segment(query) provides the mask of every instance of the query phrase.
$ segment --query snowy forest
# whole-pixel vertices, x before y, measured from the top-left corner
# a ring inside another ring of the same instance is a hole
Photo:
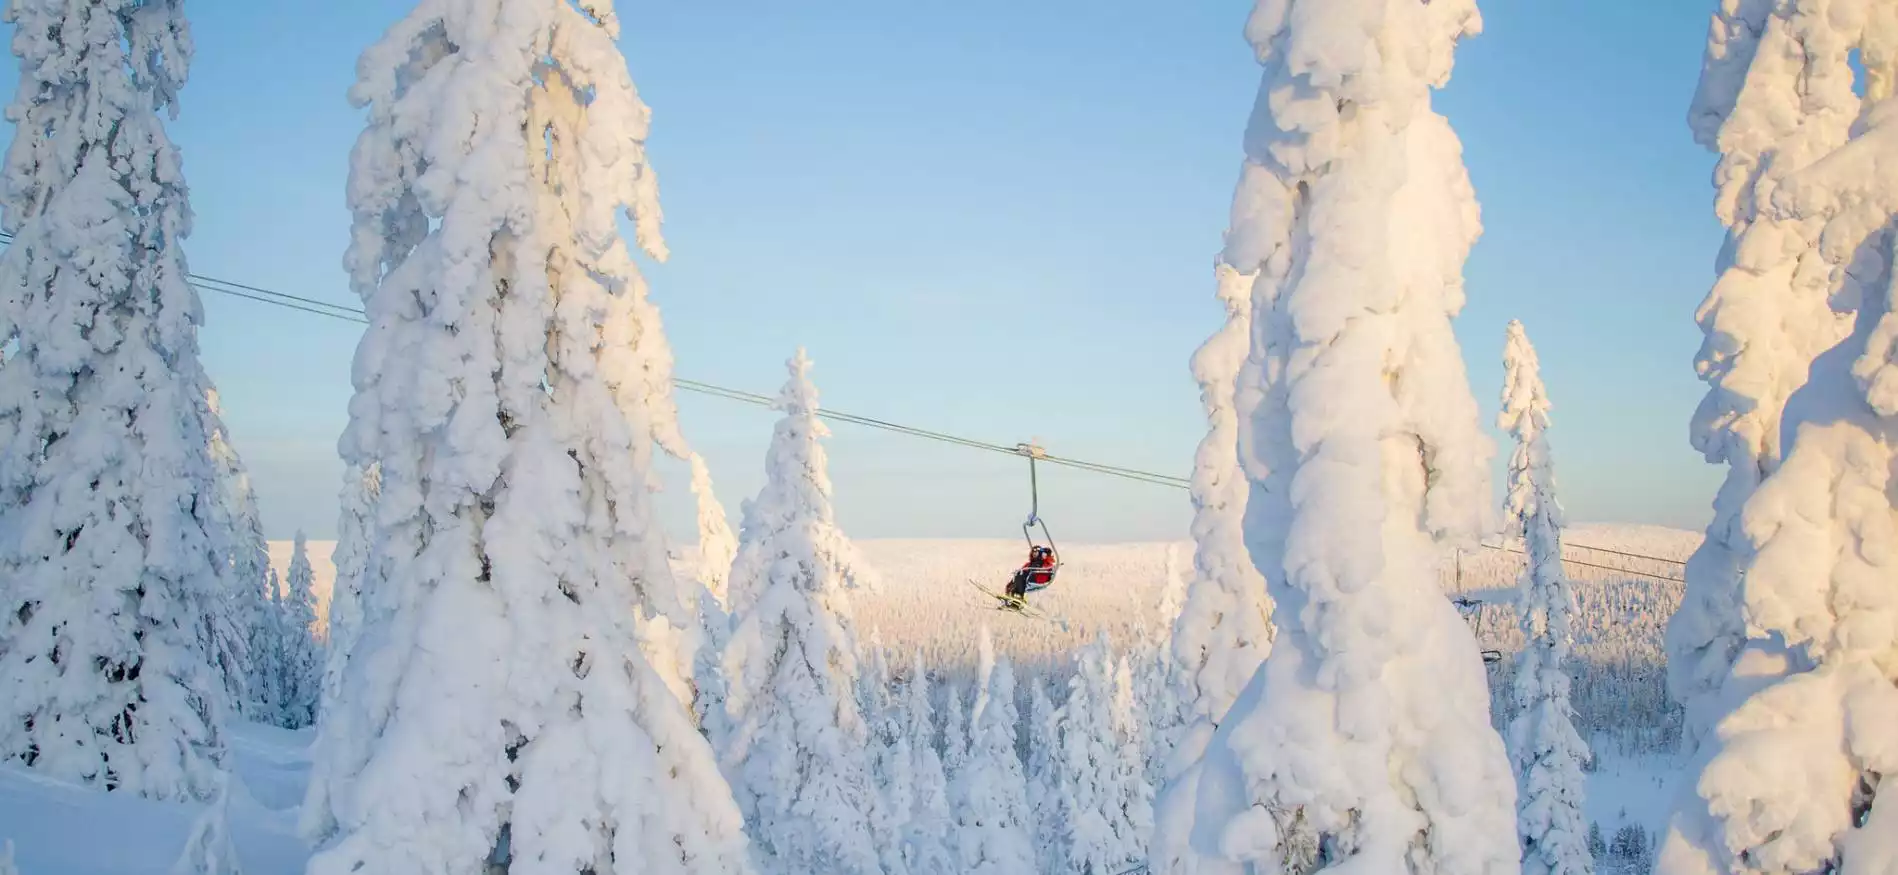
[[[0,875],[396,875],[805,875],[1308,875],[1760,875],[1898,873],[1898,120],[1898,5],[1889,0],[1719,0],[1713,7],[1684,133],[1714,157],[1712,210],[1726,235],[1697,311],[1699,406],[1678,411],[1694,450],[1723,473],[1706,531],[1569,521],[1560,463],[1591,450],[1564,430],[1525,322],[1500,324],[1502,385],[1475,386],[1455,329],[1483,219],[1455,119],[1437,111],[1460,45],[1484,31],[1475,0],[1259,0],[1234,27],[1259,67],[1225,233],[1195,307],[1210,329],[1198,349],[1179,349],[1205,419],[1184,486],[1189,540],[1056,545],[1035,503],[1017,541],[855,539],[838,520],[832,413],[820,400],[821,348],[784,349],[761,487],[728,512],[676,399],[675,355],[644,265],[670,257],[649,137],[659,136],[622,39],[646,11],[614,0],[427,0],[389,22],[357,60],[347,98],[362,123],[348,157],[346,268],[361,324],[349,374],[335,540],[269,540],[252,476],[201,351],[202,286],[186,258],[194,214],[181,151],[169,134],[196,50],[184,0],[7,0],[17,74],[0,205]],[[696,537],[669,538],[659,520],[659,465],[688,470]],[[1023,443],[1028,468],[1076,462]]]

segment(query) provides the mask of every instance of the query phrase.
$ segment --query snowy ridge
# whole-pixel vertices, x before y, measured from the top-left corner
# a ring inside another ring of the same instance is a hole
[[[873,632],[903,666],[917,650],[931,668],[974,682],[980,628],[989,626],[998,652],[1014,662],[1019,673],[1066,683],[1070,656],[1103,631],[1117,648],[1136,644],[1144,630],[1159,631],[1165,617],[1156,609],[1164,592],[1168,549],[1190,556],[1190,542],[1066,544],[1061,582],[1033,596],[1034,604],[1069,621],[1069,627],[1001,614],[971,597],[968,578],[1002,584],[1026,551],[1019,540],[865,539],[853,543],[885,581],[879,591],[852,593],[854,624],[867,639]],[[1572,697],[1592,743],[1646,751],[1678,732],[1678,714],[1665,698],[1661,631],[1681,597],[1681,584],[1597,569],[1570,567],[1576,595],[1574,657],[1589,667],[1574,674]],[[1484,599],[1471,623],[1482,646],[1514,654],[1522,647],[1511,600],[1523,558],[1516,554],[1477,549],[1445,563],[1440,576],[1444,590]],[[1701,533],[1652,525],[1577,524],[1564,530],[1568,556],[1635,571],[1678,575],[1679,567],[1575,548],[1582,544],[1680,561],[1693,552]],[[334,569],[326,559],[333,542],[310,541],[320,617],[325,614]],[[698,565],[694,549],[676,547],[673,565],[682,576]],[[1507,690],[1510,667],[1495,666],[1495,686]],[[288,557],[288,541],[272,541],[272,557]],[[1499,717],[1507,713],[1506,691],[1492,703]]]

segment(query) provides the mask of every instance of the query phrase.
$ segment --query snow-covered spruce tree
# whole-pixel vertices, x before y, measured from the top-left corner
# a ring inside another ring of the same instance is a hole
[[[1785,404],[1783,460],[1747,501],[1739,516],[1745,543],[1754,545],[1743,567],[1742,616],[1748,634],[1721,693],[1736,702],[1711,727],[1694,767],[1698,774],[1661,847],[1659,870],[1670,875],[1721,873],[1891,872],[1898,869],[1898,660],[1898,509],[1894,504],[1893,472],[1898,469],[1898,214],[1898,179],[1888,169],[1898,157],[1898,53],[1898,18],[1888,4],[1858,0],[1827,5],[1791,3],[1797,21],[1770,21],[1766,34],[1816,25],[1803,19],[1825,11],[1826,53],[1858,50],[1864,66],[1865,102],[1847,143],[1779,178],[1770,205],[1774,218],[1816,228],[1830,300],[1855,309],[1853,333],[1815,359],[1808,379]]]
[[[1191,486],[1194,514],[1190,532],[1194,541],[1193,574],[1171,636],[1171,655],[1178,688],[1174,694],[1187,715],[1164,770],[1169,776],[1156,801],[1157,823],[1150,856],[1156,873],[1189,872],[1188,838],[1204,750],[1219,722],[1270,652],[1274,631],[1268,587],[1246,545],[1245,521],[1250,482],[1244,459],[1250,450],[1253,415],[1265,396],[1255,369],[1247,369],[1254,330],[1255,291],[1268,296],[1275,291],[1266,263],[1274,251],[1254,246],[1259,235],[1244,232],[1283,196],[1285,185],[1260,163],[1248,156],[1231,207],[1232,230],[1215,265],[1216,293],[1227,319],[1197,350],[1190,361],[1210,427],[1197,448]],[[1272,473],[1254,463],[1255,475],[1263,477]]]
[[[263,638],[275,631],[268,603],[269,555],[249,477],[230,439],[216,389],[205,390],[202,408],[218,490],[209,531],[226,574],[225,610],[210,631],[212,654],[225,680],[225,688],[234,712],[255,720],[271,720],[273,704],[266,704],[261,696],[261,673],[270,667],[253,665],[252,647],[269,645]]]
[[[1027,799],[1034,823],[1033,833],[1037,856],[1037,872],[1067,872],[1066,848],[1068,841],[1064,802],[1067,797],[1062,768],[1062,720],[1044,681],[1033,681],[1031,685],[1026,769]]]
[[[1245,415],[1258,399],[1241,397],[1240,382],[1253,329],[1253,289],[1259,269],[1255,264],[1245,273],[1229,263],[1236,253],[1228,251],[1217,266],[1218,296],[1227,311],[1227,322],[1193,355],[1192,364],[1210,426],[1197,451],[1192,486],[1194,555],[1193,574],[1173,629],[1172,650],[1180,674],[1181,698],[1191,704],[1199,748],[1269,652],[1273,635],[1272,606],[1264,579],[1249,556],[1244,528],[1249,484],[1240,460],[1245,451],[1240,438],[1252,428]],[[1235,225],[1255,206],[1247,180],[1261,170],[1249,164],[1234,205]]]
[[[698,579],[697,596],[698,640],[693,662],[693,708],[702,730],[715,741],[724,730],[725,681],[720,664],[729,637],[731,617],[727,606],[727,583],[737,548],[737,541],[728,524],[726,515],[713,490],[708,467],[697,453],[689,456],[692,489],[697,499],[698,540],[697,555]]]
[[[305,536],[300,530],[296,535],[281,606],[281,662],[282,678],[278,725],[295,730],[310,726],[315,720],[321,694],[323,655],[316,637],[316,619],[313,586],[313,570],[309,561]]]
[[[1010,875],[1035,871],[1036,855],[1032,842],[1033,824],[1026,797],[1026,782],[1017,749],[1018,713],[1012,669],[1005,659],[997,660],[988,630],[984,626],[979,645],[979,679],[971,714],[970,748],[966,766],[954,777],[951,795],[956,821],[956,871],[973,875]]]
[[[1832,310],[1830,271],[1819,254],[1819,224],[1775,212],[1771,205],[1786,177],[1843,143],[1860,111],[1850,61],[1852,20],[1862,15],[1862,0],[1831,4],[1798,0],[1715,4],[1702,76],[1688,117],[1697,143],[1717,152],[1715,213],[1728,232],[1717,263],[1719,277],[1695,315],[1705,338],[1696,357],[1696,371],[1709,387],[1691,421],[1692,444],[1711,462],[1728,466],[1705,538],[1687,562],[1685,599],[1668,624],[1665,640],[1670,690],[1686,709],[1683,741],[1690,752],[1726,706],[1717,694],[1746,634],[1741,605],[1741,569],[1752,549],[1743,532],[1742,507],[1781,458],[1782,412],[1789,397],[1804,382],[1813,359],[1851,331],[1850,319]],[[1833,8],[1859,10],[1842,16],[1825,11]]]
[[[717,750],[723,749],[729,728],[729,720],[726,710],[727,682],[723,672],[722,659],[730,638],[731,618],[709,588],[701,587],[698,596],[700,638],[694,659],[692,685],[693,690],[692,711],[701,732]]]
[[[1150,855],[1155,873],[1189,872],[1187,846],[1204,750],[1220,720],[1269,653],[1274,632],[1271,603],[1265,580],[1249,556],[1243,529],[1250,484],[1241,459],[1252,425],[1251,413],[1263,395],[1253,387],[1240,391],[1252,328],[1254,287],[1259,270],[1255,262],[1243,273],[1230,263],[1235,253],[1228,252],[1215,267],[1219,297],[1228,319],[1196,352],[1191,362],[1211,427],[1198,446],[1191,488],[1193,503],[1194,572],[1169,640],[1176,698],[1185,716],[1162,770],[1168,777],[1156,800],[1156,828]],[[1248,161],[1233,207],[1235,226],[1249,215],[1255,198],[1249,179],[1265,172]],[[1229,235],[1228,246],[1242,239]]]
[[[264,615],[254,630],[251,649],[253,669],[252,690],[254,696],[251,720],[269,725],[281,725],[283,721],[288,673],[286,666],[287,617],[284,605],[281,581],[275,569],[266,569],[267,576]]]
[[[728,579],[737,550],[737,538],[730,528],[726,514],[713,489],[709,469],[701,456],[694,452],[689,458],[691,469],[691,488],[698,501],[697,519],[698,543],[697,553],[700,582],[721,607],[726,604]]]
[[[875,873],[880,863],[868,819],[874,794],[865,753],[869,737],[856,700],[857,652],[845,589],[849,568],[843,563],[845,539],[834,523],[825,456],[818,440],[829,432],[817,417],[817,393],[809,378],[809,360],[801,349],[789,363],[790,377],[777,404],[784,411],[767,452],[766,483],[746,512],[732,584],[740,599],[724,661],[730,734],[720,760],[735,792],[762,866],[770,873]]]
[[[1519,782],[1518,824],[1525,875],[1587,875],[1594,870],[1587,844],[1588,820],[1584,811],[1585,778],[1582,767],[1591,754],[1573,724],[1567,668],[1572,641],[1570,623],[1574,597],[1561,561],[1562,510],[1558,500],[1547,437],[1549,401],[1540,377],[1538,357],[1520,322],[1512,319],[1506,331],[1505,376],[1498,426],[1517,440],[1509,465],[1506,511],[1509,526],[1523,542],[1527,561],[1519,579],[1518,616],[1525,643],[1516,660],[1513,688],[1515,712],[1505,733]]]
[[[862,647],[865,669],[859,677],[859,707],[869,731],[868,749],[873,792],[869,823],[885,875],[908,875],[909,871],[902,844],[906,824],[914,808],[913,755],[904,725],[905,709],[899,708],[892,692],[894,683],[888,664],[887,653],[874,629]]]
[[[912,758],[910,771],[912,807],[904,825],[903,849],[905,866],[912,875],[950,875],[956,871],[949,841],[951,821],[946,774],[935,743],[935,727],[930,700],[930,689],[921,652],[917,649],[912,658],[908,680],[903,689],[905,712],[904,732]]]
[[[330,751],[353,743],[349,724],[335,719],[346,669],[361,627],[369,575],[367,566],[373,509],[380,481],[375,465],[346,465],[340,504],[338,536],[331,555],[334,573],[327,613],[325,657],[315,736],[311,748],[311,767],[304,800],[299,810],[298,832],[309,842],[317,843],[331,835],[337,826],[331,797],[329,768],[340,762]]]
[[[1143,859],[1152,814],[1136,743],[1131,738],[1134,713],[1130,675],[1124,674],[1125,661],[1115,659],[1104,633],[1080,652],[1062,711],[1059,749],[1062,795],[1059,802],[1066,835],[1066,871],[1104,875],[1121,872]]]
[[[21,76],[8,115],[15,125],[0,184],[0,226],[14,238],[0,259],[0,346],[14,349],[0,370],[0,532],[0,717],[0,756],[57,777],[160,799],[205,798],[214,789],[229,698],[214,652],[227,635],[232,589],[219,552],[217,472],[205,418],[210,383],[197,356],[198,300],[188,284],[182,244],[191,220],[180,158],[158,114],[174,107],[193,50],[180,3],[173,1],[19,2],[6,6]]]
[[[1108,713],[1115,753],[1111,780],[1119,800],[1118,811],[1125,820],[1132,852],[1130,862],[1145,860],[1153,828],[1154,787],[1148,778],[1146,753],[1148,732],[1147,707],[1140,699],[1141,691],[1129,657],[1123,653],[1115,664]]]
[[[946,776],[952,783],[965,767],[970,753],[970,724],[960,688],[954,682],[945,682],[942,730],[942,759]]]
[[[1278,626],[1270,655],[1217,727],[1201,764],[1189,832],[1193,860],[1174,861],[1175,844],[1157,848],[1156,871],[1239,872],[1246,867],[1489,875],[1518,869],[1514,782],[1501,736],[1490,726],[1486,677],[1472,633],[1438,587],[1438,569],[1448,545],[1471,543],[1491,521],[1486,462],[1493,449],[1483,435],[1450,322],[1463,303],[1462,264],[1480,229],[1477,207],[1451,126],[1430,108],[1431,91],[1448,81],[1457,41],[1481,28],[1472,0],[1372,0],[1358,3],[1264,0],[1254,10],[1246,31],[1266,70],[1246,136],[1246,155],[1224,261],[1254,276],[1251,352],[1240,388],[1254,406],[1241,456],[1247,460],[1246,547],[1269,585]]]
[[[610,1],[518,0],[504,4],[453,0],[421,4],[362,55],[351,100],[369,113],[352,155],[349,202],[355,224],[346,263],[370,322],[356,355],[350,423],[339,445],[347,471],[376,474],[371,532],[358,541],[361,615],[316,774],[336,827],[309,863],[310,875],[410,871],[473,872],[486,865],[513,871],[723,873],[749,870],[740,816],[710,749],[635,631],[647,611],[680,601],[650,509],[651,436],[643,391],[624,391],[604,364],[640,336],[629,299],[642,282],[616,221],[627,213],[647,254],[663,258],[656,182],[643,150],[650,121],[615,43],[620,25]]]
[[[1136,671],[1141,711],[1146,720],[1143,737],[1146,781],[1156,791],[1164,785],[1181,734],[1195,715],[1195,704],[1182,697],[1184,690],[1175,663],[1170,632],[1177,622],[1185,599],[1185,585],[1177,548],[1169,544],[1158,610],[1158,625],[1143,626]]]
[[[651,588],[643,596],[642,637],[650,658],[702,723],[721,695],[721,678],[700,676],[706,662],[718,660],[730,620],[726,602],[726,584],[737,546],[724,509],[714,491],[709,468],[684,438],[672,392],[672,354],[657,306],[650,300],[644,280],[633,283],[624,297],[626,333],[615,336],[603,366],[624,407],[640,410],[654,445],[690,467],[690,489],[696,501],[698,559],[694,579],[677,587]],[[670,575],[670,566],[663,551],[645,553],[646,575]],[[650,470],[650,450],[637,463]],[[641,520],[641,527],[655,526],[656,520]],[[650,485],[656,492],[661,485],[655,476]]]

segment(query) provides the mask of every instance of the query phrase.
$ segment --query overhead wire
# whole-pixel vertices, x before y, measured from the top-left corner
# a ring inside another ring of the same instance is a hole
[[[1026,457],[1079,470],[1155,485],[1189,490],[1192,482],[1189,478],[1046,453],[1027,444],[1005,445],[822,407],[816,413],[822,418],[979,450]],[[366,313],[362,308],[286,293],[251,284],[189,272],[187,281],[198,289],[359,324],[368,324]],[[771,396],[674,376],[671,381],[675,387],[700,394],[766,407],[777,407],[779,402]],[[1672,559],[1571,542],[1564,546],[1678,566],[1685,563]],[[1681,578],[1563,558],[1568,564],[1678,582]],[[1523,551],[1497,545],[1479,544],[1484,548],[1523,555]],[[0,231],[0,244],[12,244],[14,236]]]

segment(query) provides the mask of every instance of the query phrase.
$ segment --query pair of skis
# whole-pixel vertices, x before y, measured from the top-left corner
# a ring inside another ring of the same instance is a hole
[[[1014,612],[1026,617],[1044,620],[1055,623],[1065,629],[1068,625],[1065,620],[1049,615],[1042,611],[1029,605],[1025,600],[992,590],[971,578],[968,583],[982,594],[996,601],[995,609]]]

